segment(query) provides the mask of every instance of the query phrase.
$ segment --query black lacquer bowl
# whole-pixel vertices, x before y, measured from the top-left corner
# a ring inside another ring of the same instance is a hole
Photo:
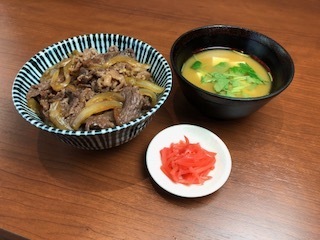
[[[240,27],[223,25],[213,25],[197,28],[189,31],[181,35],[174,43],[170,53],[171,63],[183,93],[189,102],[207,116],[218,119],[232,119],[241,118],[249,115],[256,111],[287,88],[293,80],[294,72],[294,64],[292,58],[286,50],[274,40],[258,32]],[[255,57],[262,61],[269,68],[273,78],[272,88],[269,94],[265,96],[253,98],[240,98],[228,97],[208,92],[194,85],[182,76],[181,69],[185,61],[195,53],[207,49],[215,47],[229,48],[244,52],[244,53]]]

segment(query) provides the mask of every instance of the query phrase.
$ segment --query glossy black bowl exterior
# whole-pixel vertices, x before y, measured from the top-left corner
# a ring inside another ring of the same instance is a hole
[[[288,52],[276,42],[270,38],[260,33],[247,29],[234,26],[218,25],[199,27],[187,32],[180,36],[174,43],[170,53],[171,63],[175,74],[180,83],[180,86],[186,98],[192,104],[207,116],[219,119],[232,119],[244,117],[256,111],[273,98],[287,88],[293,79],[294,73],[294,63]],[[185,61],[195,53],[207,49],[216,47],[229,48],[241,51],[252,56],[256,57],[264,63],[269,68],[273,78],[273,82],[270,94],[262,97],[252,98],[231,98],[208,92],[197,87],[184,78],[181,73],[181,69]]]

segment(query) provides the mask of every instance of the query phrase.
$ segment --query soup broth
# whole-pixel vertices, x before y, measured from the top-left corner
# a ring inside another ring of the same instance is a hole
[[[270,72],[267,71],[265,67],[248,55],[244,54],[240,52],[228,49],[212,49],[210,50],[206,50],[195,54],[186,61],[183,66],[181,71],[183,76],[189,81],[195,85],[207,91],[225,96],[245,98],[258,97],[269,94],[272,83],[272,78]]]

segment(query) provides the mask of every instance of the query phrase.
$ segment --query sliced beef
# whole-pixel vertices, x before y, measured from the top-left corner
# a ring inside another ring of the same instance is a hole
[[[136,76],[137,79],[147,80],[151,79],[151,73],[147,71],[143,71],[139,72]]]
[[[132,58],[135,58],[135,54],[133,50],[134,49],[127,48],[129,49],[125,49],[124,52],[123,50],[121,54],[128,56]]]
[[[68,110],[66,113],[66,117],[67,117],[70,124],[74,119],[80,112],[85,106],[86,101],[87,101],[95,94],[93,90],[90,88],[83,88],[85,89],[80,89],[77,91],[71,93],[68,98]]]
[[[39,95],[44,96],[46,93],[47,95],[48,90],[51,88],[50,83],[49,81],[43,81],[36,85],[32,85],[27,94],[26,97],[28,99],[36,97]]]
[[[135,55],[132,49],[126,49],[120,52],[117,46],[111,46],[106,53],[100,55],[96,49],[87,49],[82,52],[73,52],[69,59],[64,60],[46,71],[42,77],[40,83],[32,86],[27,94],[27,99],[33,98],[38,101],[41,107],[40,111],[43,119],[46,122],[50,121],[49,115],[50,105],[55,102],[60,102],[59,108],[61,113],[61,117],[71,126],[74,120],[86,105],[87,101],[97,94],[109,91],[119,92],[124,96],[125,100],[121,109],[110,110],[103,113],[90,116],[85,122],[84,126],[84,130],[100,129],[112,127],[116,125],[121,125],[139,117],[145,111],[151,108],[151,104],[149,98],[140,94],[138,88],[132,86],[127,82],[127,78],[150,80],[151,75],[144,66],[142,67],[133,65],[128,62],[117,62],[111,66],[105,67],[107,62],[112,58],[118,55],[123,55],[135,58]],[[67,87],[63,87],[62,90],[56,91],[51,87],[50,83],[53,72],[59,70],[58,83],[65,81],[65,67],[68,66],[68,73],[70,77],[70,82]]]
[[[99,78],[97,81],[97,85],[100,90],[101,90],[104,88],[112,89],[112,91],[118,91],[127,85],[125,79],[124,75],[121,74],[117,71],[113,69],[108,70],[100,71],[96,73]]]
[[[94,75],[94,73],[86,68],[82,67],[80,67],[79,72],[79,74],[77,78],[78,82],[82,84],[87,84],[93,79]]]
[[[107,111],[102,114],[90,116],[86,121],[85,124],[85,130],[95,130],[115,127],[115,121],[113,111],[111,110],[112,111]]]
[[[115,114],[115,118],[117,125],[121,125],[141,116],[142,112],[142,109],[145,103],[144,98],[139,92],[138,88],[129,86],[122,89],[121,94],[124,96],[125,100],[122,110],[118,113]]]

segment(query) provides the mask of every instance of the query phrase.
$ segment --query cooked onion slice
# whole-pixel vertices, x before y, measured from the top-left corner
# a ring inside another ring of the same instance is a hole
[[[118,101],[110,100],[111,101],[106,100],[104,101],[94,103],[89,106],[84,107],[75,119],[72,124],[72,127],[74,130],[78,130],[83,123],[84,123],[86,119],[92,115],[111,109],[117,108],[121,108],[122,107],[122,103]]]
[[[101,93],[97,94],[91,98],[91,99],[86,102],[86,106],[89,106],[95,103],[107,100],[113,100],[121,102],[124,102],[125,99],[124,98],[120,93],[114,92],[103,92],[105,93]]]
[[[144,88],[140,88],[139,90],[140,94],[146,96],[150,97],[152,106],[156,106],[155,105],[157,102],[157,98],[156,94],[152,91],[148,89]]]
[[[33,110],[39,117],[41,113],[41,112],[40,108],[41,110],[41,108],[40,104],[33,98],[31,98],[27,100],[27,106]]]
[[[139,62],[133,58],[125,55],[117,55],[109,59],[105,64],[104,62],[104,67],[108,67],[107,68],[119,62],[124,62],[128,63],[133,66],[136,67],[142,68],[144,69],[148,69],[150,66],[148,64],[144,64]]]
[[[164,91],[164,88],[152,82],[147,80],[143,80],[137,79],[135,83],[135,85],[141,88],[145,88],[150,90],[158,94]]]
[[[55,101],[50,105],[49,112],[49,118],[50,120],[54,125],[56,127],[63,130],[72,130],[72,129],[65,119],[62,117],[61,110],[60,102],[59,101]]]
[[[54,72],[51,79],[50,84],[50,85],[54,91],[58,92],[65,88],[69,85],[71,78],[66,67],[66,66],[64,67],[59,69]],[[60,81],[59,77],[61,69],[63,71],[64,79],[63,81]]]
[[[68,59],[67,60],[60,63],[59,68],[54,71],[51,78],[50,85],[54,91],[55,90],[56,92],[60,91],[68,86],[71,80],[70,74],[69,73],[69,69],[71,65],[71,61],[72,60]],[[60,79],[60,71],[62,71],[63,75],[63,79]],[[61,81],[62,80],[64,81]]]

